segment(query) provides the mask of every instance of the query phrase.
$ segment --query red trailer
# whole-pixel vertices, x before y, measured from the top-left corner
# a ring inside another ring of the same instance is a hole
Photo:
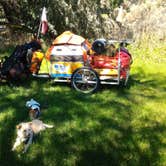
[[[85,67],[79,68],[73,73],[72,78],[72,86],[78,91],[80,91],[86,93],[93,92],[97,90],[99,88],[100,84],[104,84],[119,85],[121,84],[125,86],[127,85],[130,71],[130,67],[132,63],[132,57],[131,55],[125,47],[126,45],[132,43],[128,40],[111,40],[107,41],[104,39],[97,39],[92,45],[92,49],[93,53],[89,53],[87,65]],[[118,43],[118,48],[116,48],[115,43]]]

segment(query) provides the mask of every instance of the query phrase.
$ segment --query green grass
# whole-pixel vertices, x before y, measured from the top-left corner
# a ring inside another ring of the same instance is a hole
[[[150,55],[144,50],[130,48],[134,59],[131,70],[131,76],[129,82],[129,86],[125,88],[121,88],[116,86],[103,86],[99,92],[91,95],[84,95],[72,90],[68,84],[52,84],[46,80],[40,80],[32,79],[23,83],[18,86],[10,86],[3,84],[0,87],[0,166],[54,166],[105,166],[110,165],[114,166],[118,165],[123,166],[127,165],[136,166],[145,166],[149,165],[156,166],[162,166],[166,165],[166,85],[166,68],[164,60],[159,61],[151,60],[143,56]],[[26,154],[21,154],[21,147],[15,152],[10,151],[15,140],[16,134],[15,126],[22,121],[29,121],[28,113],[24,103],[32,97],[41,103],[42,109],[41,119],[45,122],[56,126],[52,129],[48,129],[36,137],[33,144],[31,145]]]

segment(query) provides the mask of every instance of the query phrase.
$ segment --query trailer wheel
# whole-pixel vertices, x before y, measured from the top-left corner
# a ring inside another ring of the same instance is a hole
[[[79,68],[73,72],[75,73],[72,74],[71,81],[72,87],[76,90],[83,93],[92,93],[98,90],[100,83],[100,82],[97,72],[92,69],[88,67],[81,67],[83,68]]]

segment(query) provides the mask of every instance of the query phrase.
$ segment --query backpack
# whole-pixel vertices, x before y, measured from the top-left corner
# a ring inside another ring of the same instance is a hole
[[[8,57],[5,58],[5,60],[2,65],[1,72],[1,73],[3,76],[19,77],[21,73],[29,73],[29,68],[32,56],[32,52],[42,48],[41,47],[40,44],[36,41],[31,41],[33,42],[22,44],[24,45],[17,45],[14,50],[12,54]]]

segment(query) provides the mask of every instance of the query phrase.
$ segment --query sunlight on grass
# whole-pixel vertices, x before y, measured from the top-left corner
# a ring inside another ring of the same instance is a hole
[[[13,108],[8,107],[5,111],[0,113],[0,125],[1,123],[0,129],[4,129],[4,127],[3,123],[6,121],[10,120],[13,116],[13,112],[14,112]]]
[[[1,112],[0,117],[1,122],[2,121],[8,117],[10,118],[12,116],[13,112],[12,108],[8,108],[4,111],[6,112]]]
[[[131,75],[128,86],[124,88],[115,86],[102,86],[98,93],[87,95],[79,93],[70,88],[70,84],[54,84],[47,80],[42,80],[33,78],[18,86],[14,85],[12,86],[4,85],[0,86],[0,93],[1,97],[0,106],[0,154],[0,163],[7,166],[11,165],[18,166],[27,165],[35,166],[39,165],[56,166],[93,165],[129,165],[133,166],[162,165],[166,165],[166,125],[165,121],[166,117],[166,85],[165,81],[166,75],[166,68],[163,56],[163,50],[159,56],[160,60],[156,60],[157,53],[160,54],[160,51],[156,48],[150,61],[149,58],[151,51],[146,48],[143,50],[131,48],[134,61],[131,68]],[[26,101],[32,98],[36,99],[41,105],[42,112],[40,119],[49,124],[55,125],[53,129],[49,129],[35,137],[34,141],[26,154],[21,154],[21,147],[15,152],[11,152],[11,148],[16,136],[15,130],[15,126],[22,121],[29,121],[28,110],[25,106]],[[147,50],[147,58],[145,55]]]

